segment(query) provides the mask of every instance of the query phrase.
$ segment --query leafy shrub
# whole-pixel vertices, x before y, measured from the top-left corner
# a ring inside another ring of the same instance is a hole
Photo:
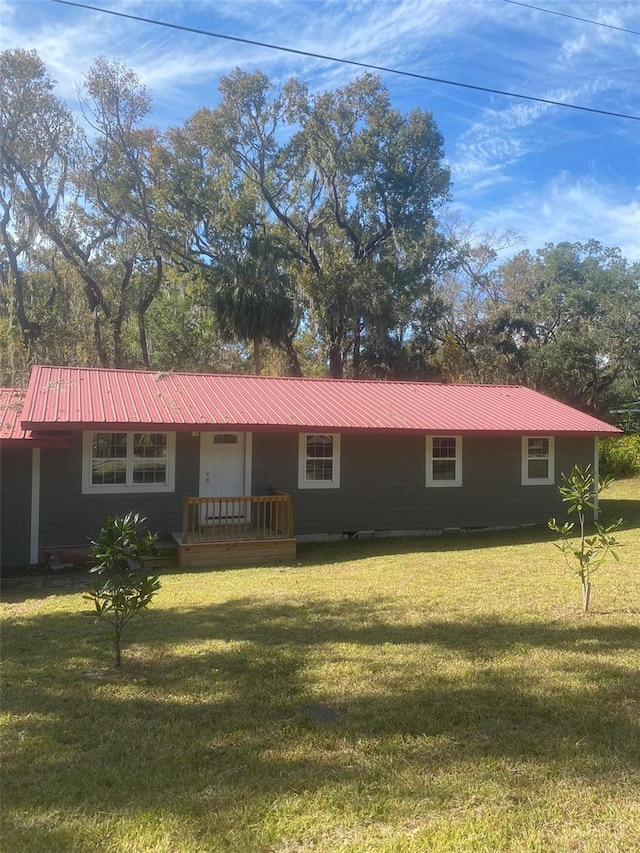
[[[640,435],[626,435],[603,440],[600,445],[600,469],[603,474],[619,478],[629,477],[640,473]]]
[[[587,535],[586,528],[587,509],[596,512],[600,493],[610,485],[614,478],[605,477],[596,482],[592,473],[590,464],[584,468],[574,466],[570,476],[562,474],[563,485],[558,488],[563,502],[569,504],[567,514],[576,513],[578,528],[573,521],[560,524],[554,517],[548,521],[549,528],[560,535],[560,543],[553,543],[563,554],[568,566],[581,580],[583,596],[583,609],[586,614],[589,609],[591,582],[591,576],[610,555],[618,562],[616,549],[620,544],[613,533],[623,524],[623,519],[615,520],[605,527],[596,521],[593,523],[594,531],[593,535]]]
[[[121,637],[123,629],[130,620],[148,606],[161,585],[157,576],[148,574],[142,566],[142,558],[155,553],[155,542],[158,537],[144,530],[145,519],[134,513],[129,513],[123,517],[109,517],[96,539],[92,543],[92,553],[95,564],[91,571],[99,576],[85,597],[93,602],[99,618],[111,624],[114,630],[115,666],[119,668],[121,661]]]

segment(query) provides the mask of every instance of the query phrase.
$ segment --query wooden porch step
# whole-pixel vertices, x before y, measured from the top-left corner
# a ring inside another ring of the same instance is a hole
[[[227,568],[267,564],[277,562],[290,562],[296,559],[296,538],[279,538],[243,540],[234,541],[228,540],[209,542],[182,543],[182,535],[177,533],[172,535],[178,546],[180,568]]]
[[[143,557],[141,561],[143,568],[151,570],[177,567],[179,563],[179,550],[176,542],[157,542],[155,547],[157,552],[156,554]]]

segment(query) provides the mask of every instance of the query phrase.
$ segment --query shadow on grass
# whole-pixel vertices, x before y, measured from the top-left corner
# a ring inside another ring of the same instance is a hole
[[[568,784],[630,786],[640,771],[640,683],[630,655],[640,647],[640,627],[602,624],[510,621],[495,615],[448,622],[427,611],[421,624],[403,622],[403,611],[393,599],[264,603],[257,595],[206,607],[153,609],[127,629],[123,672],[114,672],[108,637],[89,612],[58,614],[25,614],[4,620],[3,633],[4,674],[3,809],[10,840],[30,839],[24,850],[84,849],[76,836],[57,823],[56,815],[119,816],[135,811],[179,815],[188,823],[223,820],[258,826],[277,798],[335,791],[352,801],[360,791],[394,789],[398,767],[416,780],[421,801],[430,799],[429,778],[437,780],[431,793],[436,802],[443,774],[487,776],[496,762],[508,767],[544,766],[546,770],[529,782],[524,796],[534,802],[545,798],[545,779],[562,779]],[[543,528],[401,540],[368,540],[301,547],[301,564],[343,562],[375,556],[549,542],[554,536]],[[603,502],[604,517],[624,516],[627,530],[640,525],[640,500]],[[334,707],[342,722],[322,725],[307,710],[316,702]],[[79,592],[75,587],[21,594],[24,599]]]
[[[615,771],[640,769],[640,687],[636,672],[605,656],[640,646],[640,629],[589,624],[513,623],[494,616],[457,622],[427,620],[421,625],[394,624],[379,617],[380,609],[394,605],[381,599],[368,605],[314,601],[305,606],[271,605],[242,598],[211,607],[148,614],[131,629],[127,639],[139,649],[137,658],[127,648],[123,672],[110,670],[110,649],[88,616],[67,614],[8,620],[3,637],[6,662],[2,709],[14,721],[6,727],[4,751],[5,807],[123,809],[131,800],[150,808],[186,801],[213,785],[221,808],[232,808],[236,797],[315,789],[369,775],[377,785],[386,780],[385,744],[408,738],[422,747],[405,760],[440,765],[492,757],[512,762],[543,762],[594,781]],[[340,680],[345,664],[360,674],[352,696],[342,693],[337,708],[342,724],[322,727],[304,710],[313,701],[333,704],[331,666]],[[560,674],[552,689],[526,658],[542,651],[564,653],[552,660]],[[402,644],[413,647],[404,664],[385,661],[385,650]],[[324,695],[307,673],[321,655],[326,669]],[[455,656],[465,662],[458,675],[441,662]]]
[[[557,537],[545,526],[504,530],[472,530],[464,532],[453,532],[421,537],[386,537],[318,543],[306,543],[298,546],[298,557],[303,566],[318,564],[328,565],[386,556],[439,553],[455,553],[469,551],[479,551],[495,548],[522,546],[551,543]]]
[[[615,499],[613,500],[603,500],[601,505],[602,509],[602,522],[606,524],[609,520],[615,520],[622,518],[624,523],[619,530],[635,530],[640,528],[640,500],[631,500]]]

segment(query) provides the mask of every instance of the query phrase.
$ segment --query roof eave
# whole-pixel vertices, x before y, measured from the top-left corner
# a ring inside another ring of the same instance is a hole
[[[426,427],[405,426],[401,427],[379,426],[354,426],[341,424],[263,423],[210,423],[196,422],[192,423],[106,422],[79,422],[71,423],[23,421],[22,428],[38,434],[44,431],[51,434],[39,440],[51,440],[55,438],[52,434],[91,431],[187,432],[227,431],[232,432],[284,432],[288,433],[317,432],[352,434],[374,433],[385,435],[431,435],[494,436],[527,436],[610,437],[623,434],[623,430],[613,426],[600,429],[559,429],[555,427],[530,428],[525,426],[508,429],[465,429],[454,425]]]

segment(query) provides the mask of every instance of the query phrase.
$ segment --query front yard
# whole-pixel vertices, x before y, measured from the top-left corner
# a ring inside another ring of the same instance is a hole
[[[582,616],[579,582],[568,572],[547,530],[452,535],[424,540],[374,540],[301,547],[297,563],[279,568],[168,574],[149,612],[126,629],[122,670],[114,671],[109,639],[77,589],[8,594],[2,605],[4,670],[2,688],[3,762],[2,849],[14,851],[114,851],[322,853],[410,853],[522,851],[629,853],[640,847],[640,479],[616,482],[603,502],[604,516],[625,516],[619,565],[610,560],[594,577],[590,616]]]

